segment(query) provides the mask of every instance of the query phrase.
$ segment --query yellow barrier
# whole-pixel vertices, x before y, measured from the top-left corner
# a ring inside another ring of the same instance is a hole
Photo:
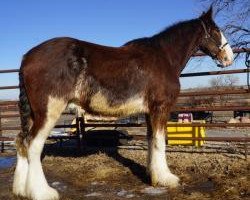
[[[75,133],[77,130],[74,126],[74,129],[73,126],[70,130],[71,133]],[[76,123],[76,119],[75,117],[71,123],[71,125],[75,125]]]
[[[177,137],[184,138],[188,137],[193,138],[191,137],[196,138],[200,137],[201,138],[205,138],[206,134],[205,133],[205,127],[188,127],[190,126],[184,127],[178,127],[178,124],[181,124],[177,122],[168,122],[168,124],[176,124],[176,126],[174,127],[167,127],[167,130],[168,144],[173,145],[187,145],[200,146],[204,144],[204,141],[200,141],[184,140],[171,140],[171,137]],[[197,123],[205,123],[205,121],[203,120],[195,120],[192,122]],[[184,124],[191,124],[188,122]]]

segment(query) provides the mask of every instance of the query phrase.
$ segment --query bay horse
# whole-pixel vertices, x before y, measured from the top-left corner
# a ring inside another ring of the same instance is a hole
[[[158,186],[178,187],[179,178],[170,172],[165,155],[165,128],[168,116],[177,98],[180,91],[179,77],[190,57],[199,49],[213,58],[218,60],[224,67],[233,63],[233,52],[222,32],[215,23],[212,16],[212,7],[198,18],[178,23],[151,37],[142,38],[131,41],[120,47],[107,47],[67,37],[51,39],[31,49],[23,58],[20,70],[20,109],[22,130],[16,138],[17,156],[17,163],[14,176],[13,189],[14,194],[36,200],[50,200],[59,198],[58,192],[48,185],[42,167],[40,157],[45,141],[61,114],[69,103],[74,103],[82,107],[86,112],[106,116],[126,116],[138,113],[145,113],[148,126],[147,136],[148,140],[148,172],[151,178],[151,185]]]

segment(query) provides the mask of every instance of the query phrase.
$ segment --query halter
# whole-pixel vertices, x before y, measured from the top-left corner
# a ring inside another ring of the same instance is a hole
[[[199,19],[204,30],[205,34],[205,39],[211,39],[211,40],[215,45],[218,49],[218,52],[214,54],[216,55],[211,54],[211,56],[214,61],[217,65],[219,67],[223,68],[223,66],[219,63],[218,63],[217,59],[218,61],[218,54],[223,50],[226,45],[228,45],[228,42],[226,42],[226,43],[219,46],[217,44],[215,40],[209,33],[204,22],[202,21],[204,20]]]
[[[223,48],[227,45],[228,45],[228,42],[226,42],[226,43],[219,46],[217,46],[215,39],[211,36],[207,30],[205,23],[204,24],[203,20],[199,19],[204,30],[205,34],[205,38],[208,39],[208,38],[212,39],[213,42],[220,51],[224,49]]]
[[[203,27],[204,31],[206,35],[205,34],[205,38],[209,38],[212,36],[208,33],[205,23],[203,22],[204,21],[200,19],[200,21]]]

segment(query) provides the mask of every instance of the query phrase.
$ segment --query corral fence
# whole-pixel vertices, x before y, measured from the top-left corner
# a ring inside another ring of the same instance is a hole
[[[243,73],[247,74],[247,87],[242,87],[214,90],[209,89],[200,91],[192,91],[180,92],[179,99],[183,98],[200,97],[213,97],[227,95],[250,95],[250,89],[249,83],[250,63],[249,57],[250,53],[250,48],[246,48],[242,49],[234,49],[234,53],[246,53],[246,60],[245,62],[246,68],[232,70],[214,71],[181,74],[182,78],[188,77],[209,76],[215,75],[236,74]],[[145,123],[89,123],[85,121],[83,116],[76,116],[76,124],[61,124],[56,126],[55,128],[63,128],[74,129],[76,134],[72,135],[62,135],[52,136],[49,138],[58,140],[69,139],[76,139],[80,150],[83,138],[87,128],[106,127],[112,127],[116,128],[121,127],[146,127]],[[1,152],[4,152],[4,145],[6,141],[13,141],[14,137],[7,136],[2,134],[3,131],[20,131],[21,126],[16,124],[9,126],[4,126],[2,121],[20,117],[18,110],[18,101],[0,101],[0,132]],[[192,112],[211,111],[209,112],[218,111],[250,111],[250,104],[240,105],[236,102],[223,105],[216,105],[212,104],[202,105],[190,105],[188,106],[178,105],[172,110],[175,112]],[[198,142],[205,141],[228,142],[238,142],[243,144],[244,146],[245,157],[247,158],[250,139],[249,135],[247,134],[243,137],[233,136],[235,137],[202,137],[199,133],[198,137],[171,137],[171,140],[191,140],[195,143],[197,140]],[[229,123],[221,122],[219,123],[200,123],[178,124],[178,127],[196,127],[200,130],[201,127],[207,127],[211,128],[216,127],[225,128],[229,127],[238,128],[246,128],[250,127],[250,123]],[[19,69],[10,69],[6,70],[0,70],[0,75],[4,73],[18,73]],[[19,89],[19,86],[1,86],[0,90],[8,90]],[[146,139],[145,135],[132,135],[134,139]],[[201,52],[194,55],[197,56],[205,56]],[[176,126],[176,124],[169,124],[166,126],[171,127]],[[64,112],[64,115],[73,115],[69,112]]]

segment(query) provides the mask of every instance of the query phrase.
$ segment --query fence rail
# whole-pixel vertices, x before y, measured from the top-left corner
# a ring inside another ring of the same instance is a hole
[[[189,73],[181,74],[180,77],[188,77],[201,76],[218,75],[232,74],[241,73],[246,73],[250,72],[250,69],[239,69],[235,70],[229,70],[217,71],[213,71],[201,72]],[[17,86],[2,86],[1,85],[0,90],[19,89],[19,86],[15,85]],[[10,73],[7,71],[9,70],[0,70],[0,73]],[[14,72],[18,71],[20,70],[14,69],[10,70],[8,71]]]
[[[248,69],[238,69],[236,70],[229,70],[217,71],[213,71],[201,72],[189,73],[181,74],[180,77],[186,77],[201,76],[219,75],[232,74],[241,73],[245,73],[250,72],[250,70]]]
[[[237,54],[241,53],[245,53],[250,52],[250,48],[235,48],[234,47],[233,52]],[[194,54],[194,57],[205,56],[207,55],[201,52],[198,52]]]
[[[246,127],[250,127],[250,123],[208,123],[185,123],[181,124],[181,123],[179,124],[167,124],[166,127],[177,127],[175,126],[182,127],[218,127],[222,128],[233,127],[239,127],[243,128]],[[146,124],[128,123],[124,124],[126,123],[85,123],[84,126],[85,128],[92,127],[116,127],[114,128],[121,127],[128,127],[126,128],[133,127],[138,127],[136,128],[142,127],[146,127]],[[13,126],[9,127],[0,127],[0,130],[20,130],[21,128],[21,126]],[[71,125],[67,124],[69,125],[56,125],[55,128],[74,128],[75,126],[76,125]]]
[[[248,106],[239,106],[229,105],[227,106],[223,106],[205,107],[177,107],[173,109],[172,108],[172,112],[190,112],[207,111],[250,111],[250,107]],[[20,117],[20,114],[0,114],[0,119],[3,118],[15,118]],[[7,108],[1,109],[0,107],[0,112],[3,111],[19,111],[15,108]],[[66,114],[70,114],[68,113],[63,113]]]
[[[0,90],[6,90],[15,89],[19,89],[19,86],[2,86],[1,85]]]
[[[179,96],[180,97],[185,97],[198,96],[196,95],[202,96],[219,95],[227,95],[231,94],[229,95],[236,94],[250,94],[250,93],[249,89],[223,89],[225,90],[219,89],[221,90],[207,90],[203,91],[187,92],[181,92]]]
[[[230,105],[226,106],[222,106],[206,107],[180,107],[173,109],[173,111],[182,112],[189,112],[206,111],[249,111],[250,109],[250,107],[248,106],[237,106]]]

